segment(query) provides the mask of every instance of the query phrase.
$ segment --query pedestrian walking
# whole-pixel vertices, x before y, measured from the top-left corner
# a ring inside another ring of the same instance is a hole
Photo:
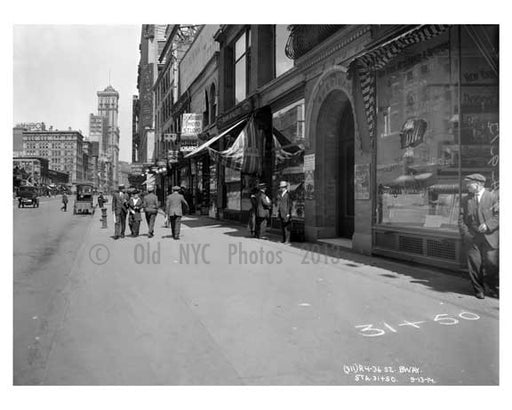
[[[286,244],[290,244],[291,228],[291,221],[292,201],[290,195],[288,191],[288,181],[281,181],[279,187],[280,192],[279,194],[277,208],[278,206],[278,216],[280,221],[282,236],[282,242]]]
[[[65,192],[62,195],[62,205],[61,210],[64,210],[62,211],[67,212],[68,197],[67,196]]]
[[[129,218],[129,224],[131,232],[133,237],[137,237],[139,235],[139,231],[141,219],[141,211],[143,207],[143,202],[139,195],[138,190],[134,190],[132,195],[128,202]]]
[[[182,195],[179,192],[181,187],[175,186],[172,189],[173,193],[167,197],[166,206],[166,213],[170,220],[172,235],[175,240],[179,240],[180,233],[181,219],[183,215],[183,206],[187,210],[189,209],[189,205]]]
[[[148,227],[148,238],[152,238],[154,235],[154,228],[156,217],[158,213],[159,206],[159,202],[157,197],[154,193],[154,187],[150,186],[148,189],[148,194],[144,196],[143,205],[146,220]]]
[[[261,182],[258,186],[258,191],[255,196],[256,200],[255,230],[255,237],[257,238],[266,239],[266,230],[267,220],[270,214],[269,211],[271,207],[271,202],[269,198],[266,194],[266,184]]]
[[[459,218],[459,228],[463,241],[466,254],[468,270],[471,282],[477,298],[484,299],[486,291],[492,296],[498,296],[499,286],[499,201],[497,193],[486,190],[484,186],[486,179],[482,174],[470,174],[464,179],[469,194],[462,199]]]
[[[256,236],[255,235],[256,222],[257,204],[256,193],[257,195],[258,190],[257,188],[253,188],[250,197],[251,208],[249,212],[248,229],[249,230],[252,237]]]
[[[102,192],[100,191],[97,199],[98,203],[98,206],[100,209],[103,208],[105,202],[106,202]]]
[[[125,230],[127,211],[127,205],[128,197],[125,191],[124,185],[119,185],[118,191],[113,194],[112,203],[112,212],[114,216],[115,228],[114,239],[123,238],[125,237]]]

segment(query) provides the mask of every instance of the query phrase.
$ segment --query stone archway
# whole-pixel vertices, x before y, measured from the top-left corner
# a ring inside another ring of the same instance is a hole
[[[354,141],[357,136],[357,132],[351,95],[352,83],[346,78],[346,74],[342,69],[332,68],[321,77],[312,91],[309,108],[306,118],[310,145],[306,154],[315,154],[314,189],[314,197],[306,200],[305,230],[307,238],[311,239],[343,237],[351,239],[354,232]]]

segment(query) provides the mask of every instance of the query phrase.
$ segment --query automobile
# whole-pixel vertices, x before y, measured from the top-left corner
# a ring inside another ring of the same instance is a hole
[[[73,214],[84,213],[90,214],[94,214],[95,208],[93,202],[93,185],[89,184],[76,184],[76,198],[74,204]]]
[[[23,186],[18,188],[18,208],[27,206],[32,205],[32,207],[39,207],[39,190],[37,187],[29,186]]]

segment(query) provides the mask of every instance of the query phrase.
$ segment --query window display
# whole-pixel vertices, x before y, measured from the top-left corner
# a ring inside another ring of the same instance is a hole
[[[402,54],[377,73],[377,191],[377,222],[383,226],[423,228],[458,232],[457,219],[459,208],[460,196],[465,188],[460,183],[465,174],[480,173],[487,177],[487,189],[499,190],[499,105],[497,61],[498,26],[457,26],[431,40],[406,49]]]
[[[455,122],[458,106],[457,65],[452,63],[449,52],[454,47],[446,33],[430,41],[407,49],[378,74],[377,81],[378,110],[377,115],[377,126],[378,132],[377,153],[378,212],[377,219],[379,223],[407,227],[438,228],[450,230],[457,230],[457,220],[453,218],[454,209],[458,206],[459,187],[458,182],[459,153],[457,128]]]

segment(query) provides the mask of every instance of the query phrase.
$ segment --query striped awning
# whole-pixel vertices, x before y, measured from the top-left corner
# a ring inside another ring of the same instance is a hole
[[[184,158],[188,158],[208,151],[206,151],[210,146],[221,138],[231,133],[235,134],[244,126],[248,119],[243,119],[228,129],[216,136],[210,139],[189,153],[183,156]]]
[[[304,146],[300,144],[293,143],[284,136],[280,131],[273,127],[273,147],[275,155],[276,161],[276,166],[279,167],[286,166],[287,161],[292,159],[298,157],[304,153]]]
[[[207,148],[211,158],[215,161],[229,168],[249,174],[261,175],[262,169],[262,138],[258,138],[253,116],[248,121],[231,147],[223,151],[217,151],[210,147]]]
[[[376,118],[375,108],[376,106],[376,80],[375,75],[376,71],[383,68],[406,48],[410,46],[430,39],[442,33],[448,29],[451,25],[419,25],[393,39],[374,47],[352,61],[350,67],[356,71],[359,80],[363,99],[364,109],[367,118],[368,126],[368,131],[370,139],[375,138]]]

